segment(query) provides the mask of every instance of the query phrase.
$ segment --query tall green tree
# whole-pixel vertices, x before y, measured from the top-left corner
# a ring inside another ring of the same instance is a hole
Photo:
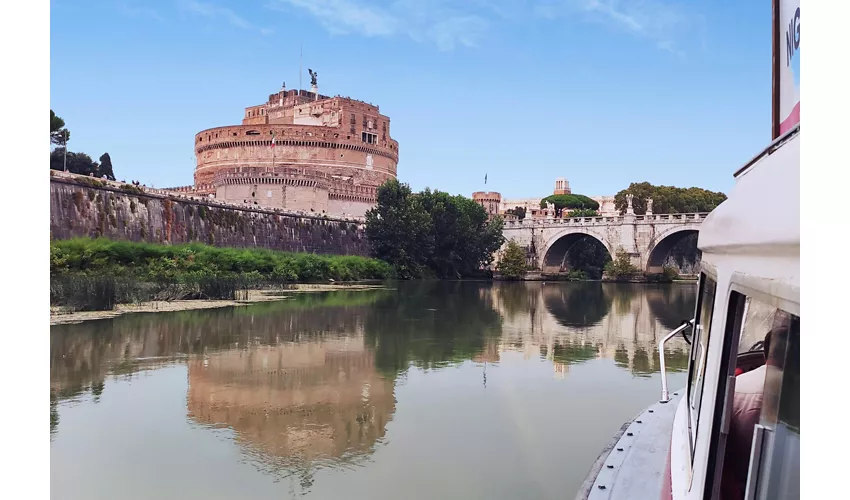
[[[416,195],[421,201],[423,209],[429,214],[432,222],[432,251],[425,265],[441,278],[459,278],[475,274],[481,267],[489,264],[492,260],[492,255],[502,244],[502,222],[500,217],[488,222],[488,216],[484,208],[469,198],[458,195],[452,196],[447,193],[428,189]]]
[[[104,153],[99,159],[100,164],[99,171],[100,175],[106,175],[107,179],[112,180],[116,180],[114,175],[112,166],[111,159],[108,153]]]
[[[65,145],[69,139],[70,141],[70,133],[65,126],[65,121],[60,117],[51,109],[50,112],[50,144],[61,145]]]
[[[432,224],[429,216],[421,206],[421,201],[415,198],[408,185],[399,183],[396,179],[391,179],[379,187],[377,194],[377,205],[366,213],[366,232],[372,247],[374,256],[393,265],[399,278],[407,279],[421,277],[427,274],[426,260],[428,255],[432,252],[433,242],[431,238]]]
[[[706,212],[710,212],[727,198],[724,193],[709,191],[698,187],[682,188],[671,186],[656,186],[647,182],[631,183],[628,188],[620,191],[615,195],[615,208],[624,214],[628,204],[626,194],[633,194],[633,208],[636,215],[645,215],[647,208],[647,201],[650,197],[653,201],[653,214],[660,214]]]
[[[441,278],[459,278],[472,275],[492,262],[492,255],[503,243],[501,218],[497,217],[489,221],[486,211],[478,204],[467,198],[427,189],[423,192],[414,194],[406,184],[401,184],[396,180],[390,180],[379,188],[376,207],[366,213],[366,229],[376,257],[392,264],[401,278],[413,278],[430,276]]]

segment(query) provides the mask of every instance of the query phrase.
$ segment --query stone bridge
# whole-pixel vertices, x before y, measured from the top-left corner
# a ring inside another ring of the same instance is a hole
[[[582,218],[544,219],[529,219],[505,222],[503,233],[508,241],[514,240],[526,249],[530,264],[543,272],[557,272],[567,267],[566,256],[569,248],[579,240],[588,237],[594,238],[602,244],[613,258],[620,249],[630,255],[633,265],[649,273],[660,273],[664,262],[670,251],[684,237],[697,233],[708,213],[688,213],[684,214],[627,215]]]

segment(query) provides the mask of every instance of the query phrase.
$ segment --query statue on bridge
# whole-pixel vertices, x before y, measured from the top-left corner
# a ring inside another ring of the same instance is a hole
[[[633,206],[633,195],[629,193],[630,194],[626,194],[627,208],[627,214],[632,214],[634,213]]]
[[[652,215],[653,205],[653,199],[649,197],[646,201],[646,214],[648,215]]]

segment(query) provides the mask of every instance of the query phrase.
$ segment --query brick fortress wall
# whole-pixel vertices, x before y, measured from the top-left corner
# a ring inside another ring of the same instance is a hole
[[[51,200],[51,215],[50,226],[52,239],[67,239],[75,237],[106,237],[110,239],[174,244],[196,242],[226,247],[255,247],[286,251],[344,255],[369,255],[370,249],[361,222],[318,216],[299,216],[266,209],[230,206],[211,200],[195,199],[161,190],[143,190],[118,183],[104,182],[87,177],[51,172],[50,186]]]

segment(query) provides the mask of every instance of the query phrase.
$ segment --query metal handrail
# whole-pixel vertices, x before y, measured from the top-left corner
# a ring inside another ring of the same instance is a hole
[[[662,388],[662,394],[660,402],[665,403],[669,401],[669,392],[667,384],[666,369],[664,346],[671,338],[688,328],[692,327],[694,323],[694,320],[689,320],[672,331],[659,342],[659,352],[660,368]]]

